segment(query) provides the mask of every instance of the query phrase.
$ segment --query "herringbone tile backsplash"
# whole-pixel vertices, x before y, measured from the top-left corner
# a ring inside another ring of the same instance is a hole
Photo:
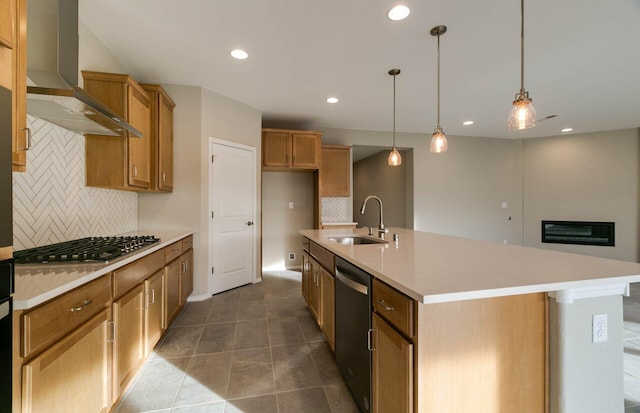
[[[349,198],[345,197],[321,197],[321,219],[323,223],[340,222],[348,222],[352,220],[348,218],[348,210],[347,210]]]
[[[32,132],[32,148],[27,154],[27,173],[13,173],[13,215],[14,249],[19,250],[89,236],[107,236],[137,230],[137,212],[138,198],[136,193],[85,187],[85,138],[58,126],[28,115],[28,122]]]

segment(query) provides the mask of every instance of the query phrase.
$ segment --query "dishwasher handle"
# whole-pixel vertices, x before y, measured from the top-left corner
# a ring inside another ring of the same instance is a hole
[[[341,272],[340,269],[336,269],[336,278],[345,285],[350,288],[366,296],[369,290],[368,286],[360,283],[356,281],[351,278],[346,274]]]

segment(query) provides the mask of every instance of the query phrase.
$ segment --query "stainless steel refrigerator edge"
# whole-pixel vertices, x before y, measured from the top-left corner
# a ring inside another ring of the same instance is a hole
[[[14,289],[14,281],[13,254],[12,250],[13,238],[12,228],[13,224],[12,195],[12,92],[0,86],[0,413],[10,413],[12,408],[11,396],[12,392],[12,344],[13,340],[12,315],[12,300],[11,295]]]

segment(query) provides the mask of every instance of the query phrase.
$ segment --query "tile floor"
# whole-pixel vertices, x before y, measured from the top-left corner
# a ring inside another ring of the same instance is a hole
[[[623,302],[624,328],[624,382],[625,404],[625,413],[640,413],[640,284],[631,284],[631,293],[629,297],[624,297]]]
[[[264,274],[262,283],[246,286],[220,294],[201,302],[187,303],[114,410],[117,413],[161,412],[168,413],[357,413],[357,409],[339,374],[331,352],[322,334],[310,316],[300,292],[300,274],[293,272]]]

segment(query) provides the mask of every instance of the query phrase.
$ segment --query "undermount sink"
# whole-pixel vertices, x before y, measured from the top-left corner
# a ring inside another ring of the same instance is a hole
[[[375,244],[383,244],[389,242],[381,239],[370,238],[362,236],[336,236],[334,237],[330,237],[327,239],[334,241],[343,245],[354,245]]]

